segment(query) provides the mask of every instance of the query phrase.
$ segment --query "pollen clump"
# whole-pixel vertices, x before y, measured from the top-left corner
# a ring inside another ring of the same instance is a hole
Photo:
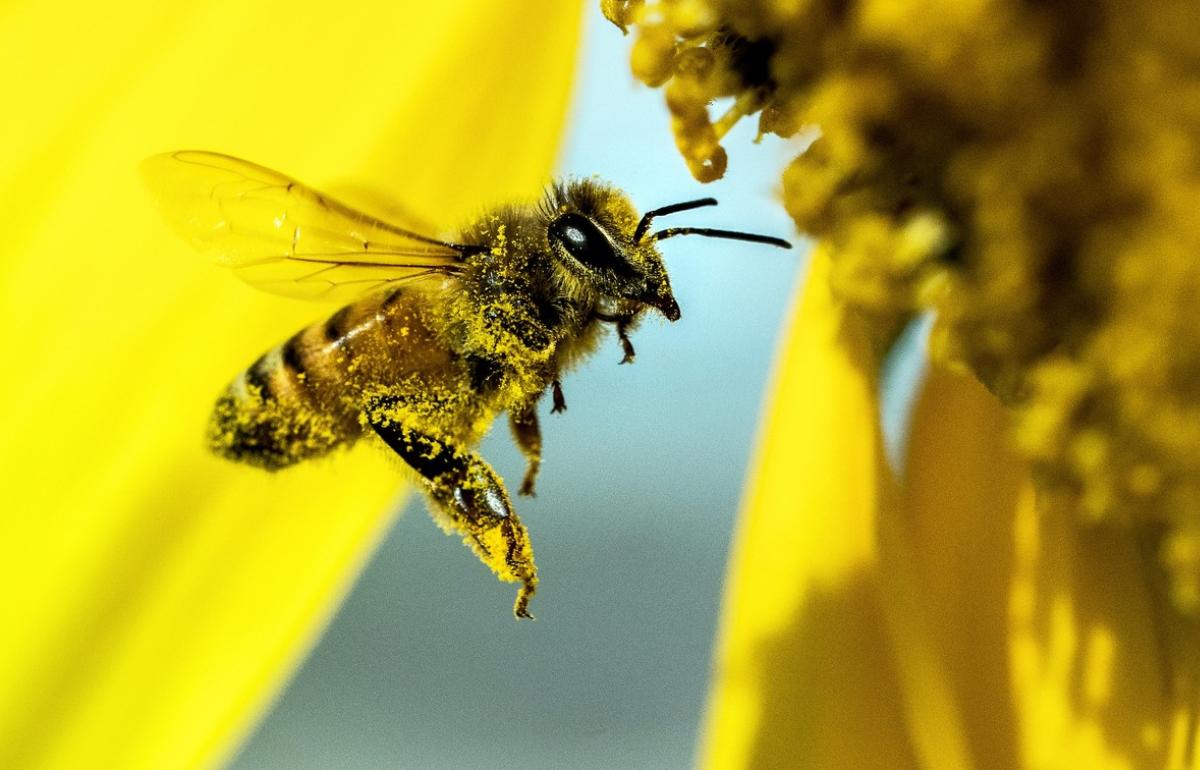
[[[248,387],[244,393],[227,392],[216,402],[207,431],[207,442],[210,450],[221,456],[276,471],[302,460],[327,454],[344,440],[333,417],[315,410],[271,398],[254,387]]]
[[[1087,520],[1146,525],[1166,532],[1160,550],[1180,609],[1200,607],[1200,255],[1200,67],[1194,0],[1022,3],[1009,0],[663,0],[657,3],[604,3],[611,19],[635,32],[633,71],[643,82],[663,89],[678,147],[694,177],[704,182],[722,176],[727,158],[719,143],[734,121],[757,112],[759,132],[812,139],[782,174],[784,204],[800,229],[824,240],[835,258],[832,280],[838,296],[868,314],[884,341],[914,311],[937,311],[932,354],[951,366],[968,369],[1012,409],[1018,443],[1033,461],[1042,496]],[[713,117],[709,106],[718,99],[733,100],[725,114]]]

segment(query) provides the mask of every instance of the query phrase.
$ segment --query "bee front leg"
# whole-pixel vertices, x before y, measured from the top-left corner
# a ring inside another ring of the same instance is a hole
[[[525,406],[518,411],[511,411],[509,415],[509,425],[515,443],[527,461],[527,469],[521,486],[518,493],[523,496],[535,497],[535,482],[540,466],[542,450],[542,441],[535,401]]]
[[[393,405],[376,405],[365,412],[367,421],[380,438],[424,479],[431,507],[446,529],[458,533],[479,558],[502,580],[521,583],[513,613],[519,618],[533,618],[528,609],[529,602],[536,591],[537,573],[527,531],[517,516],[501,479],[478,453],[456,447],[452,442],[439,438],[432,433],[409,427],[391,416]]]
[[[623,357],[619,364],[634,363],[636,353],[628,334],[634,320],[634,315],[612,315],[595,313],[594,317],[601,321],[615,324],[618,338],[623,350]]]
[[[636,353],[631,341],[628,335],[628,331],[631,320],[627,318],[617,322],[616,327],[619,340],[623,350],[623,357],[619,364],[629,364],[634,362]]]
[[[559,380],[556,379],[552,381],[552,405],[551,414],[558,414],[566,411],[567,407],[561,384]]]

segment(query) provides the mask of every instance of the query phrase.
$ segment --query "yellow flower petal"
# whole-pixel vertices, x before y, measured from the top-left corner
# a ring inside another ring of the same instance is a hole
[[[1194,714],[1198,656],[1195,624],[1178,616],[1169,602],[1168,582],[1156,554],[1160,536],[1106,523],[1085,523],[1074,514],[1039,509],[1026,464],[1012,447],[1010,419],[995,397],[970,378],[933,367],[913,419],[905,489],[909,534],[926,604],[938,608],[929,614],[930,629],[951,682],[973,758],[979,767],[1087,768],[1196,767]]]
[[[1010,766],[1016,754],[1016,720],[1010,696],[1007,635],[1009,598],[1013,561],[1013,514],[1022,484],[1027,483],[1028,469],[1012,449],[1007,418],[996,399],[972,378],[932,366],[912,417],[904,490],[907,532],[927,614],[929,629],[952,686],[971,754],[980,768]]]
[[[830,297],[828,255],[819,251],[813,256],[802,300],[795,313],[780,364],[730,568],[715,682],[702,756],[708,767],[783,766],[835,768],[873,766],[884,756],[895,768],[914,765],[914,749],[906,732],[900,678],[889,653],[887,623],[881,603],[875,521],[885,491],[874,385],[874,365],[862,322]]]
[[[1024,486],[1015,513],[1015,544],[1010,617],[1010,660],[1013,696],[1020,719],[1020,752],[1025,765],[1032,768],[1081,767],[1110,768],[1164,767],[1169,768],[1197,767],[1196,730],[1200,639],[1195,619],[1182,617],[1170,600],[1169,582],[1158,556],[1162,533],[1105,522],[1083,522],[1077,512],[1065,513],[1056,507],[1039,508],[1032,484]]]
[[[8,406],[0,451],[6,499],[0,570],[5,592],[0,659],[0,767],[197,767],[217,762],[236,745],[311,644],[390,519],[399,483],[387,460],[368,451],[271,476],[206,456],[201,448],[208,409],[225,382],[277,340],[326,310],[254,293],[196,256],[163,225],[137,177],[138,162],[150,153],[190,146],[231,152],[277,167],[319,187],[346,178],[393,193],[418,212],[449,225],[483,201],[534,192],[551,169],[574,63],[580,8],[572,2],[525,8],[460,0],[437,4],[169,4],[128,2],[60,9],[29,3],[8,7],[0,31],[0,61],[5,71],[0,192],[5,203],[0,292],[9,365],[0,381],[0,402]]]

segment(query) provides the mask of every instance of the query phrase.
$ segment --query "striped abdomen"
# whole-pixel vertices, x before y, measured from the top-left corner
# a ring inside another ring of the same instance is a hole
[[[311,325],[261,356],[227,388],[216,403],[207,432],[210,449],[226,458],[274,470],[329,453],[338,446],[353,443],[361,434],[359,418],[364,390],[374,385],[399,382],[427,361],[430,353],[438,354],[435,338],[424,322],[429,312],[420,293],[396,290],[389,294],[369,297],[339,310],[324,322]]]

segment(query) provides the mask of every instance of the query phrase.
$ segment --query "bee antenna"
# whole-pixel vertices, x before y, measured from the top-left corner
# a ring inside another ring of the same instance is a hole
[[[718,201],[714,198],[708,197],[669,205],[646,212],[639,222],[634,232],[633,240],[635,244],[640,243],[653,219],[656,217],[707,206],[717,205]]]
[[[737,231],[707,228],[680,227],[661,230],[650,235],[651,239],[659,241],[680,235],[700,235],[710,237],[745,241],[765,244],[787,249],[791,249],[791,244],[787,241],[779,238],[768,236]]]

